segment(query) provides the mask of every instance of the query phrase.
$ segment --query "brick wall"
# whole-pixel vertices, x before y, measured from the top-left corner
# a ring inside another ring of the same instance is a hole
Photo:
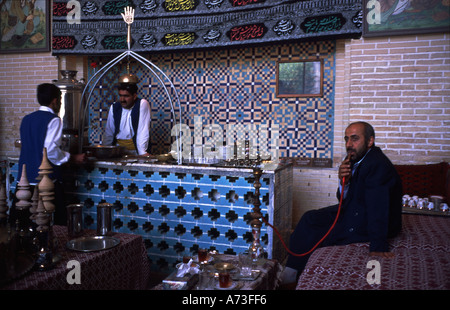
[[[27,114],[37,109],[39,106],[36,99],[36,86],[41,83],[48,83],[57,78],[58,68],[58,60],[49,53],[28,53],[26,54],[8,54],[0,55],[0,154],[0,158],[4,158],[10,156],[18,156],[19,150],[14,147],[14,141],[20,138],[19,130],[21,119]]]
[[[371,123],[375,127],[377,135],[376,141],[379,146],[385,149],[391,160],[397,163],[433,163],[450,159],[450,34],[431,34],[418,36],[405,36],[385,38],[374,38],[359,40],[352,40],[350,48],[351,65],[350,78],[350,98],[349,120],[365,120]]]

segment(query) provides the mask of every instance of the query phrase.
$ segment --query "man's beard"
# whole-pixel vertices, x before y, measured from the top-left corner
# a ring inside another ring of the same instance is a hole
[[[369,149],[367,144],[365,144],[363,148],[359,151],[358,151],[355,149],[351,148],[347,148],[347,155],[350,160],[350,162],[354,164],[355,163],[361,160],[367,152],[368,150]]]

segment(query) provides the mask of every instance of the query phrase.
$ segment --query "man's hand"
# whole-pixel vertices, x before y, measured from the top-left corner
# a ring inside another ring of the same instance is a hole
[[[86,157],[87,158],[85,153],[80,153],[82,154],[73,154],[70,156],[70,160],[73,162],[78,163],[84,163],[86,161]]]
[[[339,167],[338,175],[341,185],[347,185],[351,176],[352,171],[351,170],[351,166],[349,158],[346,158],[341,164]],[[345,176],[345,184],[342,184],[342,181]]]
[[[388,258],[390,259],[396,256],[395,255],[393,252],[369,252],[370,257],[371,256],[375,256],[384,258]]]

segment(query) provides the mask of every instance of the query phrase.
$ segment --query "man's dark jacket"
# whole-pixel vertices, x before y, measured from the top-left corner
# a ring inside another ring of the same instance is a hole
[[[402,195],[402,189],[401,180],[395,168],[391,162],[383,153],[379,148],[374,146],[356,168],[354,173],[350,180],[348,191],[341,210],[341,214],[334,230],[331,235],[336,244],[345,243],[370,242],[370,251],[383,252],[389,251],[387,239],[396,235],[401,229]]]

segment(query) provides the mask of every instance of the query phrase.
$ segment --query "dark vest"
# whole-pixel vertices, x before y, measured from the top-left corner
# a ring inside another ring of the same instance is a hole
[[[39,168],[42,162],[44,144],[47,132],[48,125],[52,119],[58,116],[50,112],[44,111],[37,111],[25,116],[22,121],[20,127],[21,147],[21,151],[19,159],[19,169],[17,181],[20,181],[23,164],[26,164],[26,172],[29,183],[36,183],[40,182],[37,180]],[[60,180],[61,176],[60,168],[52,164],[53,168],[53,173],[48,176],[52,179],[56,179]]]
[[[140,103],[141,99],[137,98],[131,112],[131,116],[132,126],[134,133],[132,139],[136,149],[137,149],[136,144],[136,137],[138,128],[140,112]],[[119,101],[112,104],[114,105],[113,106],[114,123],[115,129],[113,142],[113,146],[117,141],[116,137],[120,130],[120,125],[122,114],[122,109],[123,109]]]

